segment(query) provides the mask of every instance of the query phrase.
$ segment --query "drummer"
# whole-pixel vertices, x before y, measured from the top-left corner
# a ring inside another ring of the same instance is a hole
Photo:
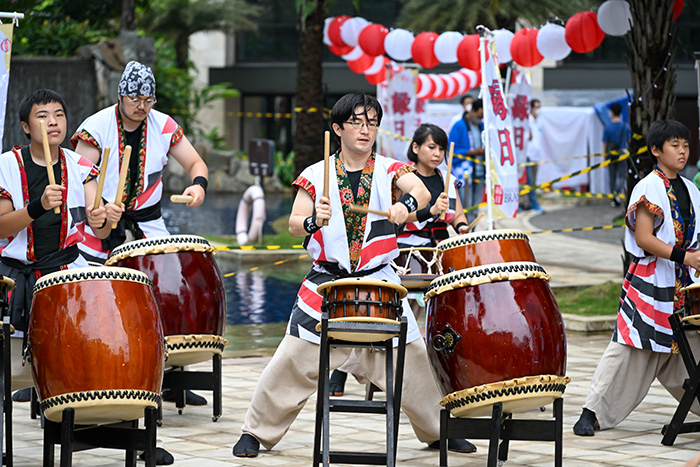
[[[408,159],[415,164],[416,174],[430,192],[431,200],[424,208],[409,214],[408,221],[404,230],[398,237],[399,248],[422,247],[435,247],[439,241],[448,238],[447,226],[451,224],[458,234],[467,233],[468,229],[460,198],[457,194],[457,190],[462,186],[461,181],[453,177],[446,194],[444,186],[447,175],[446,168],[440,166],[444,159],[448,140],[446,133],[440,127],[427,123],[423,123],[415,131],[407,152]],[[444,220],[439,219],[444,211]]]
[[[33,287],[38,277],[62,269],[88,266],[86,260],[80,256],[77,244],[83,240],[83,231],[86,220],[98,238],[106,238],[110,231],[112,223],[120,220],[122,208],[112,203],[93,209],[97,188],[96,178],[100,171],[93,163],[70,150],[60,147],[67,134],[67,110],[61,95],[52,90],[40,89],[25,96],[19,106],[19,116],[22,128],[30,141],[25,147],[16,146],[0,155],[0,275],[15,279],[16,287],[10,298],[11,323],[16,330],[11,341],[12,366],[11,371],[13,389],[25,388],[12,398],[28,400],[33,383],[29,364],[22,365],[23,337],[27,331]],[[50,185],[40,122],[45,122],[51,166],[56,183]]]
[[[297,191],[289,221],[290,234],[305,238],[306,249],[314,259],[314,264],[304,280],[293,308],[285,337],[261,376],[246,416],[241,436],[232,451],[235,457],[254,457],[258,455],[260,443],[269,450],[280,441],[317,387],[320,337],[315,325],[321,320],[320,307],[322,300],[316,289],[319,284],[345,277],[362,277],[399,282],[398,277],[388,263],[398,255],[395,231],[396,224],[404,223],[409,213],[426,205],[429,193],[407,165],[376,155],[373,148],[382,115],[382,108],[376,99],[363,93],[346,94],[334,105],[331,115],[332,130],[340,141],[341,149],[330,158],[330,196],[323,192],[324,168],[323,161],[306,168],[293,184]],[[406,349],[407,369],[401,404],[419,440],[435,448],[439,447],[440,432],[439,428],[440,394],[431,374],[426,348],[410,309],[404,305],[404,312],[410,321]],[[384,356],[366,349],[354,350],[371,381],[379,385],[384,381]],[[346,348],[333,348],[330,352],[330,369],[336,368],[349,358],[350,350]],[[387,212],[388,219],[375,214],[353,213],[348,206],[352,203]],[[450,449],[472,453],[476,448],[466,440],[449,440]],[[394,195],[396,188],[404,193],[397,200]]]

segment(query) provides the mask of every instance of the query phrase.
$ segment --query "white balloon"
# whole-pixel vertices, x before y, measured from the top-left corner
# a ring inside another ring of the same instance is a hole
[[[447,85],[447,89],[445,93],[445,98],[451,97],[455,92],[455,90],[458,84],[454,78],[451,74],[442,74],[441,76],[446,83]]]
[[[624,35],[630,30],[632,18],[629,4],[624,0],[609,0],[600,5],[597,15],[598,20],[598,24],[605,33],[612,36],[620,36]]]
[[[407,61],[412,58],[411,47],[414,37],[412,33],[403,29],[392,29],[387,35],[384,42],[385,50],[388,56],[397,61]]]
[[[555,24],[547,23],[538,32],[536,41],[539,52],[546,58],[556,60],[562,60],[568,56],[572,51],[566,42],[565,37],[565,27]]]
[[[468,90],[469,80],[464,74],[458,72],[454,72],[449,75],[456,81],[457,85],[457,94],[464,94]]]
[[[428,74],[428,76],[435,86],[435,90],[433,94],[433,96],[438,96],[444,92],[446,86],[446,82],[440,78],[441,77],[437,74]]]
[[[364,53],[364,52],[361,47],[357,46],[352,49],[352,51],[347,54],[341,56],[341,58],[347,61],[352,61],[360,58]]]
[[[372,24],[365,19],[360,17],[353,17],[344,22],[340,27],[340,32],[342,40],[348,45],[354,47],[358,45],[358,38],[361,31],[370,24]]]
[[[455,63],[458,61],[457,56],[457,48],[460,42],[464,37],[461,33],[453,31],[448,31],[439,35],[434,44],[434,54],[441,63]]]
[[[501,29],[493,31],[493,32],[497,55],[499,64],[504,64],[512,61],[510,50],[510,44],[513,37],[514,33],[506,29]]]
[[[473,70],[462,68],[457,72],[462,74],[466,77],[468,81],[467,90],[474,89],[472,88],[476,87],[479,80],[477,72]]]
[[[336,18],[334,17],[329,17],[324,20],[323,38],[323,43],[328,46],[333,45],[334,45],[332,41],[330,39],[328,35],[328,31],[330,23]]]
[[[416,98],[420,99],[424,99],[431,95],[435,87],[431,79],[425,74],[418,74],[418,77],[417,77],[421,84],[421,90],[416,94]]]
[[[364,74],[369,75],[375,74],[380,72],[384,66],[384,56],[378,56],[376,57],[375,57],[373,62],[368,69],[364,71]]]

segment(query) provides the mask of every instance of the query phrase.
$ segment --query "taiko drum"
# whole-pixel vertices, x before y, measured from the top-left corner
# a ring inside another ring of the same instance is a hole
[[[221,274],[214,258],[215,250],[204,238],[191,235],[178,235],[152,238],[134,241],[114,248],[105,265],[132,268],[145,273],[153,283],[154,294],[159,308],[167,345],[168,356],[166,364],[170,366],[181,366],[211,359],[213,354],[222,352],[226,342],[224,336],[226,313],[226,298]]]
[[[565,375],[566,361],[566,336],[562,318],[548,282],[550,278],[541,266],[533,262],[513,262],[495,264],[451,272],[433,281],[426,295],[428,301],[426,332],[429,359],[442,392],[447,398],[443,401],[455,416],[462,416],[474,408],[473,403],[493,404],[496,396],[510,395],[522,403],[524,399],[535,398],[523,404],[528,408],[544,405],[537,396],[554,391],[556,397],[560,396],[568,379]],[[465,393],[467,389],[484,386],[488,387]],[[483,396],[484,389],[490,396]],[[508,382],[504,388],[502,382]]]
[[[50,420],[60,423],[63,409],[70,407],[75,410],[76,424],[111,423],[137,419],[144,416],[144,409],[149,406],[157,407],[159,403],[165,356],[164,338],[158,310],[148,277],[138,271],[122,268],[91,267],[56,272],[40,278],[35,285],[29,326],[29,348],[32,373],[44,415]]]
[[[535,257],[529,243],[528,237],[522,232],[517,230],[501,229],[468,233],[450,238],[439,243],[436,248],[441,252],[441,258],[442,268],[445,273],[490,264],[519,261],[526,261],[535,262]]]

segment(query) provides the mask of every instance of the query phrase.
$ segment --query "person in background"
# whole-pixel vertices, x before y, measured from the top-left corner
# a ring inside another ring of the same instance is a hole
[[[459,113],[453,116],[449,124],[448,129],[448,133],[456,123],[463,118],[464,113],[469,112],[471,109],[474,101],[474,97],[470,94],[466,94],[460,98],[460,104],[462,107],[462,112]]]
[[[536,163],[533,165],[527,165],[526,170],[527,184],[532,187],[536,186],[538,166],[535,164],[542,160],[541,152],[542,150],[542,129],[540,124],[537,119],[541,105],[540,99],[532,99],[530,103],[531,109],[529,118],[530,138],[527,149],[527,163]],[[528,193],[529,208],[540,214],[545,213],[538,203],[536,191],[534,189]]]
[[[449,133],[449,143],[454,142],[454,151],[455,157],[453,161],[452,172],[464,185],[460,190],[460,195],[464,206],[472,207],[480,204],[483,197],[485,182],[485,152],[482,139],[483,125],[483,104],[481,98],[473,101],[470,111],[464,113],[462,118],[452,128]],[[471,222],[478,215],[475,209],[467,213],[467,217]],[[476,159],[476,163],[455,156],[458,155],[465,156]],[[469,179],[469,184],[465,183]]]
[[[622,107],[619,103],[614,103],[610,105],[610,113],[611,121],[605,125],[603,137],[603,152],[607,153],[611,151],[620,151],[628,147],[628,141],[631,137],[629,125],[621,119]],[[624,191],[627,163],[623,161],[608,165],[609,171],[609,181],[610,191],[613,196],[611,203],[612,206],[617,207],[621,205],[620,199],[618,195]],[[618,158],[620,154],[615,155],[607,155],[605,159],[610,160]]]

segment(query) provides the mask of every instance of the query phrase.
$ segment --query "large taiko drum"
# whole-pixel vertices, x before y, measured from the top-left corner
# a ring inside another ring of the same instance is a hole
[[[320,284],[317,288],[317,292],[323,297],[321,308],[322,312],[328,312],[329,320],[395,324],[402,318],[402,299],[406,297],[408,291],[403,286],[383,280],[364,278],[346,278]],[[394,333],[383,335],[381,333],[361,334],[350,332],[329,332],[329,336],[338,339],[360,342],[384,340],[396,336]],[[319,324],[316,329],[321,329]]]
[[[683,322],[689,322],[695,325],[700,325],[700,283],[694,283],[680,290],[686,294],[685,301],[685,315],[682,319]]]
[[[432,282],[426,294],[427,304],[426,336],[428,341],[428,353],[434,373],[444,396],[442,403],[456,417],[489,415],[494,402],[503,402],[505,411],[510,413],[542,406],[561,396],[568,379],[565,375],[566,361],[566,336],[562,318],[548,282],[550,278],[541,266],[533,262],[511,262],[466,269],[446,274]]]
[[[166,366],[182,366],[212,359],[213,354],[221,354],[226,344],[224,336],[226,313],[226,298],[221,274],[214,258],[215,250],[204,238],[192,235],[176,235],[137,240],[117,247],[111,253],[105,265],[131,268],[144,272],[153,283],[153,290],[160,310],[168,353]]]
[[[51,273],[39,279],[35,285],[29,327],[29,346],[32,374],[44,414],[50,421],[61,422],[63,408],[74,408],[76,424],[99,424],[133,420],[143,417],[145,407],[158,407],[164,368],[165,352],[164,339],[159,313],[148,277],[140,272],[124,268],[89,267]]]
[[[442,265],[440,259],[441,251],[431,247],[412,247],[399,249],[399,256],[391,262],[391,266],[399,276],[402,285],[410,292],[421,292],[426,291],[431,281],[443,274]]]
[[[535,257],[529,243],[528,237],[521,231],[509,229],[501,229],[468,233],[452,237],[439,243],[436,248],[441,252],[442,270],[448,272],[491,264],[519,261],[526,261],[535,262]]]

